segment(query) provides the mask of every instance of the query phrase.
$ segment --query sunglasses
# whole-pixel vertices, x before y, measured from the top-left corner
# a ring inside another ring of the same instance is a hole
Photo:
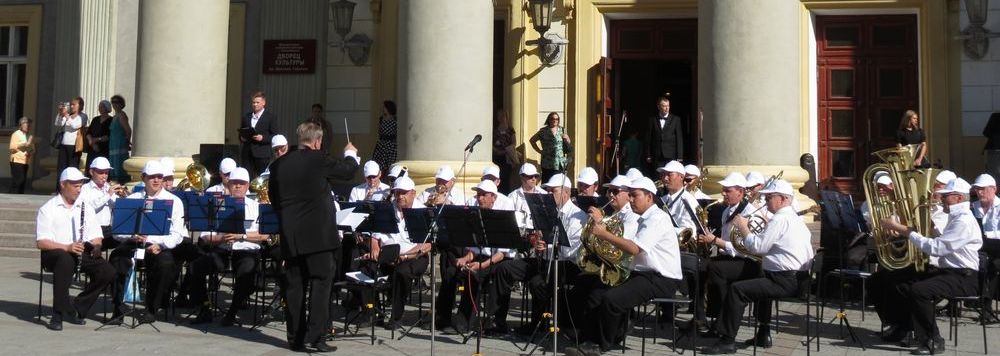
[[[98,174],[108,174],[112,171],[109,169],[91,169],[92,172]]]

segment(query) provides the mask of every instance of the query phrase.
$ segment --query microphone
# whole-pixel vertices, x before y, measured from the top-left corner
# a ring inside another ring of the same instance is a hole
[[[482,139],[482,135],[478,134],[470,141],[470,143],[465,147],[465,151],[472,152],[475,145],[481,141]]]

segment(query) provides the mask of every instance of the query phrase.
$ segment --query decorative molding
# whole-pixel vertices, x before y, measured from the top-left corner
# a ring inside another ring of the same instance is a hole
[[[381,20],[382,6],[382,0],[370,0],[370,8],[372,15],[374,24],[379,24]]]

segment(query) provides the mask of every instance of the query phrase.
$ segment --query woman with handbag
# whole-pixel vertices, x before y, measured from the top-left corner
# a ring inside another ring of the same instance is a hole
[[[57,172],[61,172],[68,167],[79,167],[81,154],[83,147],[83,141],[82,130],[84,129],[83,120],[78,111],[82,100],[78,97],[68,104],[64,103],[60,104],[60,110],[55,120],[54,124],[56,135],[60,136],[57,149],[58,153],[57,166]],[[59,190],[58,183],[55,190]],[[54,137],[53,143],[57,143]]]

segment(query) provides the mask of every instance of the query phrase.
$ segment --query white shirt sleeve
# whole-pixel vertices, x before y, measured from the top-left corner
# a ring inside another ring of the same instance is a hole
[[[966,224],[956,222],[947,225],[940,236],[936,238],[927,238],[915,231],[911,232],[909,236],[910,241],[919,247],[921,251],[933,256],[939,257],[951,254],[960,249],[973,240],[968,237],[973,236],[979,236],[977,231],[970,231]]]
[[[45,209],[43,205],[43,208],[39,210],[36,219],[36,241],[45,240],[50,240],[55,241],[54,233],[52,230],[52,226],[51,218],[48,211],[50,209]]]
[[[344,153],[344,157],[350,157],[354,159],[359,165],[360,163],[360,159],[357,153],[357,151],[353,150],[345,150]]]
[[[760,235],[754,234],[747,235],[744,241],[744,246],[746,246],[748,250],[756,254],[765,255],[770,251],[772,247],[781,237],[781,236],[787,229],[788,222],[784,219],[772,219],[765,230]]]
[[[84,218],[84,230],[85,228],[84,235],[86,240],[89,241],[103,238],[103,231],[100,226],[96,218],[96,214],[94,208],[89,205],[85,205]]]

